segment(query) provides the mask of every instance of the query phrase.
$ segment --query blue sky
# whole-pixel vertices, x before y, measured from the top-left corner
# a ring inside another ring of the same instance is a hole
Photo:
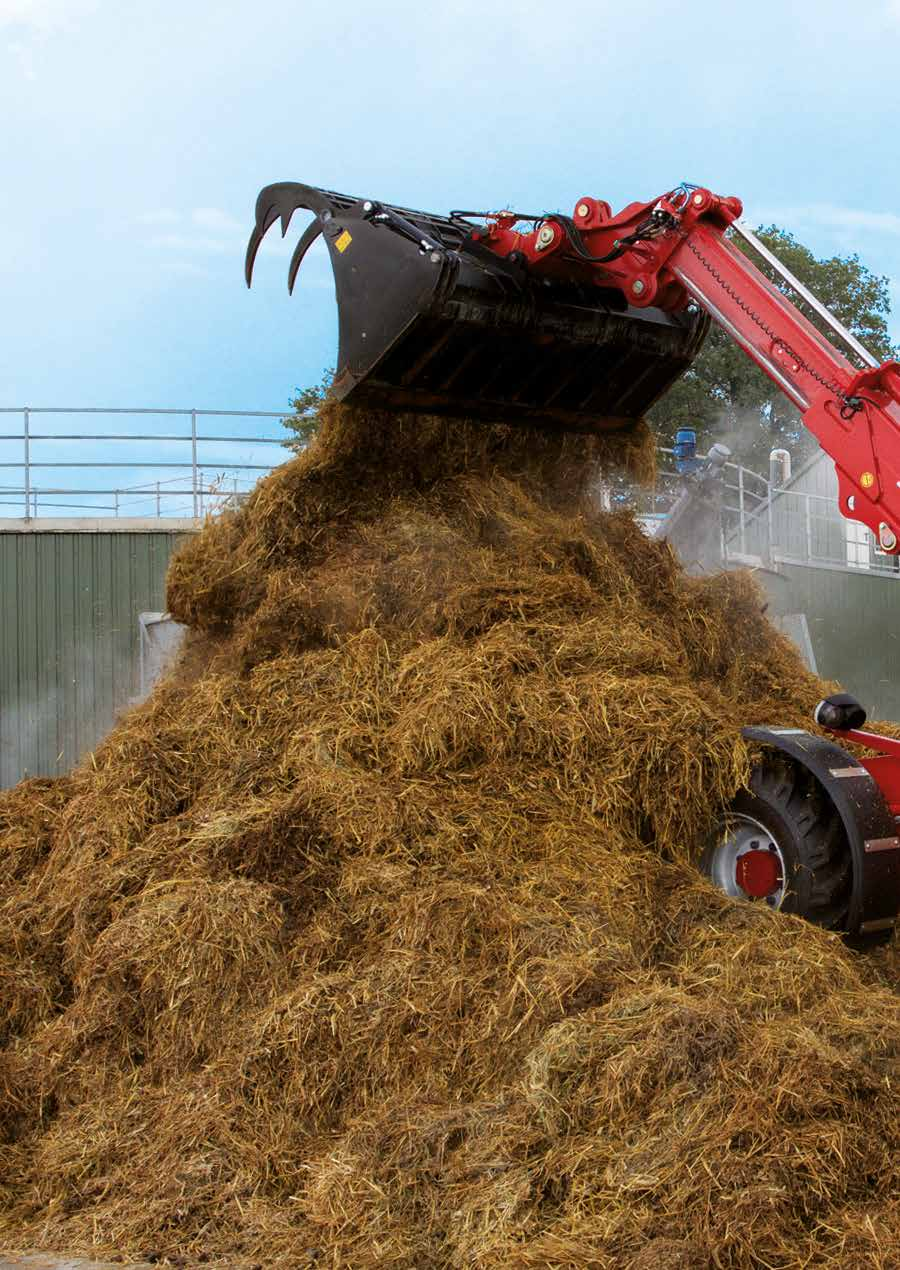
[[[0,312],[0,404],[197,406],[230,409],[282,409],[294,387],[312,382],[334,358],[336,315],[325,254],[310,254],[292,300],[286,290],[287,260],[302,224],[299,215],[286,243],[266,242],[249,293],[242,280],[242,258],[258,188],[271,181],[296,180],[440,211],[459,205],[570,209],[585,192],[619,205],[660,193],[684,179],[744,198],[750,220],[779,221],[820,253],[855,250],[872,269],[892,277],[900,340],[900,166],[897,155],[900,0],[759,2],[751,6],[645,0],[629,6],[601,0],[523,0],[507,7],[476,0],[323,4],[216,0],[0,0],[0,252],[4,289]]]

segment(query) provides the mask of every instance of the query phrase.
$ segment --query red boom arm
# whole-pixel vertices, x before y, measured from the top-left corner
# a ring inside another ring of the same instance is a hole
[[[613,218],[608,204],[589,197],[578,200],[573,217],[548,215],[527,234],[516,232],[516,216],[500,212],[472,234],[502,257],[517,253],[535,273],[621,291],[631,305],[677,312],[695,301],[730,335],[800,410],[804,423],[836,463],[841,513],[869,526],[886,552],[900,553],[900,364],[892,361],[860,371],[830,343],[724,235],[743,210],[739,199],[718,197],[706,189],[683,187],[652,203],[632,204]]]

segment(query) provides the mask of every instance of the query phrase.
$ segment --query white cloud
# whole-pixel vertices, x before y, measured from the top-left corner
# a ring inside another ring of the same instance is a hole
[[[93,13],[97,7],[98,0],[0,0],[0,27],[21,27],[42,35],[47,35],[59,30],[70,28],[81,18]]]
[[[207,254],[219,254],[231,250],[231,244],[214,237],[176,233],[153,236],[148,242],[151,247],[178,251],[197,252]]]
[[[51,37],[73,28],[81,18],[88,16],[95,11],[100,0],[0,0],[0,32],[7,30],[15,37],[7,42],[6,49],[25,81],[35,81],[38,77],[38,48]]]
[[[844,233],[849,232],[860,236],[860,231],[900,237],[900,214],[889,211],[876,211],[820,203],[799,207],[777,207],[771,206],[749,207],[745,218],[756,223],[774,223],[789,229],[797,225],[816,226]],[[896,1],[900,11],[900,0]]]
[[[170,209],[151,209],[139,214],[136,218],[139,224],[152,226],[173,225],[178,224],[181,219],[180,214]]]
[[[195,278],[211,278],[215,275],[208,269],[189,261],[174,259],[162,260],[160,267],[165,272],[180,276],[185,276]]]
[[[246,227],[226,212],[217,208],[195,208],[190,216],[194,224],[206,230],[229,235],[236,233],[244,233]]]
[[[185,214],[170,208],[146,209],[136,216],[137,223],[157,232],[148,237],[147,245],[152,248],[181,253],[207,255],[235,252],[246,236],[244,227],[228,213],[219,208],[196,208]]]
[[[13,59],[17,62],[23,78],[29,81],[34,81],[37,77],[33,52],[31,48],[24,42],[16,40],[8,43],[7,48]]]
[[[813,206],[810,210],[812,219],[823,225],[840,229],[861,229],[893,235],[900,235],[900,215],[894,212],[884,211],[874,211],[823,204]]]

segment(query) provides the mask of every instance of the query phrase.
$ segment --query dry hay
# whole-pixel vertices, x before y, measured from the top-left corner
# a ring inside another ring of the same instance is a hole
[[[331,409],[317,446],[264,480],[243,510],[209,523],[171,567],[169,607],[196,631],[179,667],[67,782],[26,784],[0,798],[2,980],[6,1043],[1,1062],[3,1241],[235,1266],[560,1267],[886,1267],[899,1264],[897,1055],[900,1032],[892,954],[859,959],[826,933],[713,892],[691,864],[717,810],[748,774],[741,723],[805,723],[822,688],[765,620],[757,586],[744,574],[692,581],[624,515],[597,514],[583,497],[600,464],[621,444]],[[638,435],[625,457],[646,469],[647,438]]]

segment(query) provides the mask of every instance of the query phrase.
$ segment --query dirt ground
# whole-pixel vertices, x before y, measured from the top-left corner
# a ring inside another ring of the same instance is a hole
[[[14,1253],[0,1252],[0,1270],[152,1270],[150,1263],[128,1263],[103,1261],[99,1262],[91,1261],[78,1257],[61,1256],[57,1254],[23,1253]]]

